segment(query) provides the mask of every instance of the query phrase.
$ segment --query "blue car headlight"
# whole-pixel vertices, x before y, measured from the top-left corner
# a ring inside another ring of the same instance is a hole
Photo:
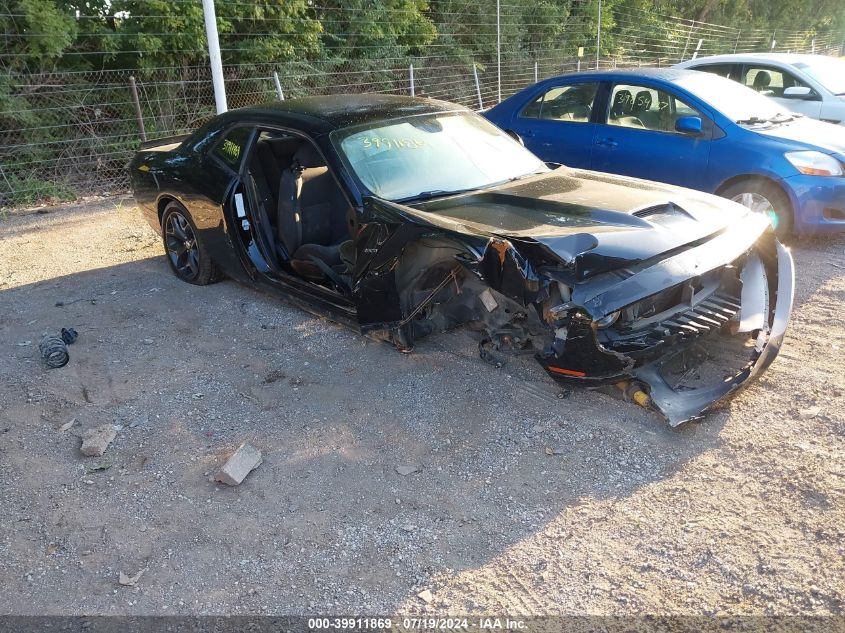
[[[842,176],[845,172],[845,167],[834,157],[818,151],[798,151],[785,153],[785,158],[801,173],[806,175],[827,176]]]

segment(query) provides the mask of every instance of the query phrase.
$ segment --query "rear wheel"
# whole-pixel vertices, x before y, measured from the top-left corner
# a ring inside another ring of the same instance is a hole
[[[218,280],[219,276],[218,270],[210,258],[194,224],[186,210],[179,203],[171,202],[166,207],[162,217],[162,232],[165,251],[171,268],[178,278],[186,282],[197,285],[206,285]]]
[[[755,179],[747,179],[732,184],[721,191],[720,195],[744,206],[755,212],[766,215],[770,220],[779,239],[783,240],[791,235],[793,227],[793,211],[789,199],[780,187],[768,181]]]

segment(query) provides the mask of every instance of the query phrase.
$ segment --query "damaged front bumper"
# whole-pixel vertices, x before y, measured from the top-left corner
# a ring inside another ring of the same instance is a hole
[[[671,357],[664,358],[638,368],[632,373],[637,379],[648,385],[651,404],[664,415],[672,426],[698,418],[717,402],[725,398],[764,371],[772,362],[780,351],[792,307],[794,294],[794,264],[791,255],[780,243],[776,243],[777,259],[777,295],[772,317],[760,330],[748,364],[732,377],[714,384],[696,389],[682,390],[672,387],[666,379],[664,370]]]
[[[621,383],[636,386],[637,401],[658,410],[673,426],[701,417],[713,406],[763,372],[779,353],[793,304],[794,290],[794,264],[790,253],[767,230],[749,248],[748,233],[737,227],[711,240],[649,266],[621,272],[573,289],[571,300],[550,310],[556,315],[557,349],[551,348],[538,359],[557,380],[591,386]],[[722,358],[721,349],[731,347],[731,363]],[[708,361],[713,366],[704,377],[696,375]],[[600,328],[613,315],[617,319],[609,327]],[[685,380],[690,374],[697,378],[691,387]]]

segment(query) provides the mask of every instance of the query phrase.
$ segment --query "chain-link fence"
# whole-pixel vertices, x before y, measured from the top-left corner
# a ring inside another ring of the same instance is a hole
[[[471,58],[449,54],[448,44],[431,45],[427,55],[347,61],[329,61],[227,66],[224,71],[229,107],[237,108],[279,98],[280,89],[286,98],[317,94],[368,92],[411,94],[449,100],[478,109],[489,106],[537,80],[560,73],[596,67],[670,65],[691,57],[733,52],[784,51],[841,54],[842,33],[775,32],[716,25],[642,12],[616,12],[594,36],[566,39],[570,24],[558,25],[562,34],[552,46],[521,42],[501,46],[495,28],[502,16],[492,13],[477,27],[495,38],[486,54]],[[42,200],[124,191],[128,183],[125,167],[144,135],[151,139],[188,132],[215,111],[210,69],[205,65],[144,70],[112,70],[77,72],[10,74],[6,77],[10,92],[0,105],[0,206],[20,205]]]

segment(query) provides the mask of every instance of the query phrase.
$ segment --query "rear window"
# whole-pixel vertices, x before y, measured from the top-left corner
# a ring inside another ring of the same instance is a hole
[[[212,149],[212,154],[234,170],[238,171],[246,144],[252,131],[250,127],[236,127],[228,132],[220,142]]]
[[[593,102],[598,88],[598,83],[582,83],[553,87],[542,94],[524,108],[520,115],[525,118],[532,118],[576,122],[589,122],[591,115]]]

